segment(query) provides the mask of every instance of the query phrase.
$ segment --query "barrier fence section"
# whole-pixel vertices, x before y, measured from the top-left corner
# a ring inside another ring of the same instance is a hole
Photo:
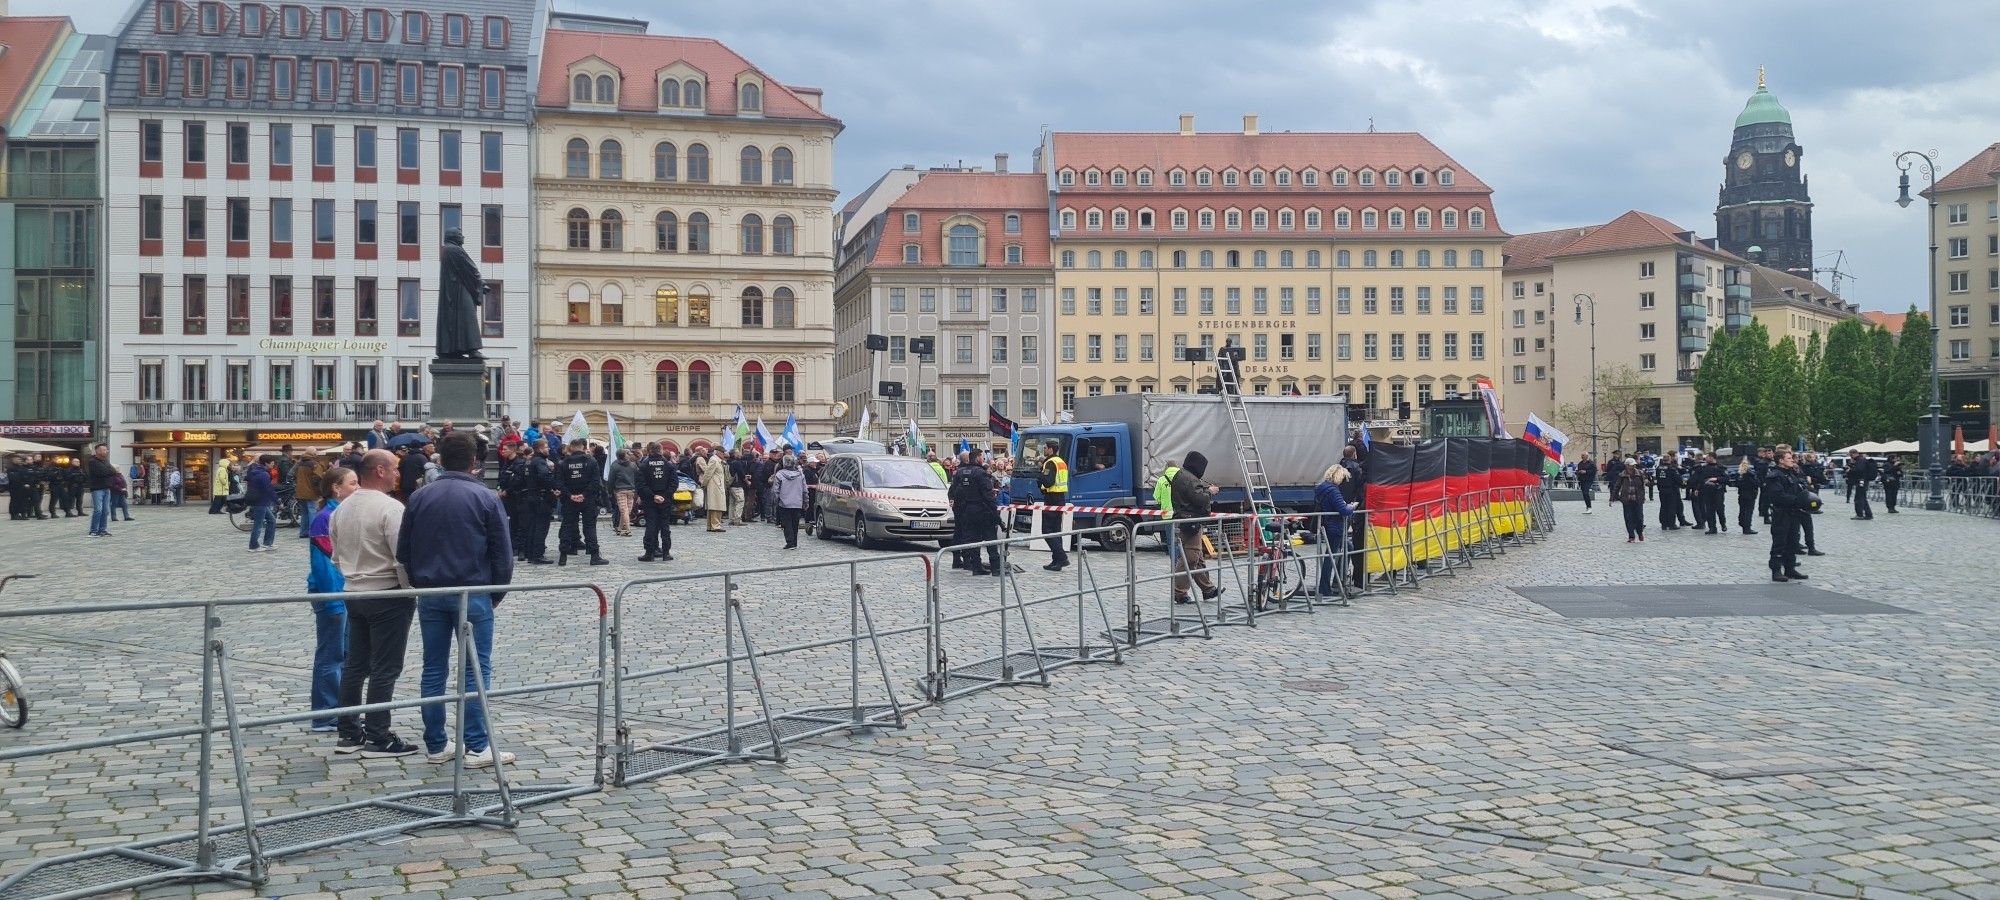
[[[1981,476],[1945,476],[1941,483],[1947,512],[1978,518],[2000,519],[2000,478]],[[1906,475],[1898,485],[1897,507],[1922,509],[1929,496],[1928,475]],[[1867,489],[1871,502],[1886,505],[1886,487],[1879,479],[1868,482]],[[1823,504],[1831,506],[1836,502],[1830,494],[1823,498]],[[1851,503],[1843,492],[1840,502]]]
[[[616,726],[612,784],[624,786],[714,763],[758,760],[783,761],[785,744],[840,730],[858,731],[881,727],[903,728],[908,707],[895,695],[881,639],[930,631],[924,624],[882,631],[876,627],[860,571],[896,567],[914,569],[927,594],[934,583],[930,558],[917,552],[855,560],[696,573],[634,579],[619,586],[611,601],[612,715]],[[845,635],[761,649],[744,614],[739,585],[748,576],[844,569],[847,577],[848,625]],[[719,605],[722,655],[632,671],[626,660],[631,637],[625,608],[636,588],[671,585]],[[719,668],[722,676],[723,723],[663,740],[641,740],[637,733],[648,725],[629,701],[643,682]],[[774,713],[759,660],[842,646],[847,647],[849,700],[845,706],[809,705]],[[738,664],[747,669],[759,714],[755,723],[738,722]],[[880,676],[882,695],[863,699],[864,644]],[[720,593],[700,591],[699,585],[714,585]]]
[[[1,762],[197,737],[199,745],[195,774],[196,831],[139,840],[38,861],[0,882],[0,897],[72,898],[170,881],[225,880],[257,885],[264,882],[269,860],[328,846],[439,825],[515,825],[519,808],[600,790],[604,781],[600,765],[586,784],[512,785],[502,753],[507,733],[495,711],[497,700],[534,693],[595,688],[599,732],[603,729],[603,644],[606,599],[598,586],[581,582],[513,587],[505,586],[101,604],[0,611],[0,621],[53,616],[199,611],[201,618],[199,722],[194,724],[0,751]],[[454,690],[428,697],[256,717],[244,716],[222,613],[257,606],[293,605],[336,598],[348,601],[455,598],[455,626],[447,672],[469,672]],[[490,787],[473,788],[466,775],[464,754],[454,755],[450,787],[390,791],[368,799],[259,817],[244,737],[249,730],[319,718],[447,704],[455,707],[456,746],[464,747],[467,706],[474,701],[482,706],[494,762]],[[521,596],[561,591],[590,591],[599,639],[598,672],[592,677],[492,690],[475,648],[468,613],[470,596],[505,592],[519,604]],[[223,734],[229,747],[233,789],[218,799],[214,738]],[[236,808],[237,822],[218,821],[219,804]]]

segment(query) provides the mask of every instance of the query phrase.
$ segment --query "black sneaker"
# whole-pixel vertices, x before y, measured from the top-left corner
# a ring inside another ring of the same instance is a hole
[[[1826,553],[1813,549],[1812,549],[1807,551],[1806,555],[1813,557],[1819,557],[1827,555]]]
[[[364,748],[364,743],[360,738],[339,737],[335,747],[335,752],[339,754],[350,754],[360,751]]]
[[[589,565],[595,566],[606,565],[610,564],[608,560],[599,555],[594,555],[589,558]]]
[[[419,752],[419,748],[393,736],[387,740],[367,743],[361,750],[361,757],[366,758],[392,758],[412,755]]]
[[[1203,590],[1202,595],[1202,600],[1214,600],[1222,596],[1226,589],[1222,587],[1215,587],[1217,588]]]
[[[1056,572],[1060,572],[1066,567],[1066,563],[1051,563],[1042,567],[1047,571]]]

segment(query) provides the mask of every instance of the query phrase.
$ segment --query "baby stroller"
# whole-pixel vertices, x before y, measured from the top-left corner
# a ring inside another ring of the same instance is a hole
[[[688,526],[693,520],[697,509],[702,509],[702,493],[695,479],[685,476],[681,476],[673,496],[675,513],[679,524]]]

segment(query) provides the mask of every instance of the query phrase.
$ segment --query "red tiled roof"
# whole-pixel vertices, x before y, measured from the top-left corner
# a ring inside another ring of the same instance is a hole
[[[1865,311],[1861,313],[1861,318],[1870,325],[1879,325],[1891,333],[1900,335],[1907,319],[1909,313],[1892,313],[1873,311]]]
[[[870,266],[902,267],[905,244],[916,243],[920,248],[920,266],[942,266],[944,257],[943,227],[946,220],[963,214],[983,220],[986,230],[987,267],[1025,268],[1050,266],[1050,248],[1046,177],[1035,173],[1008,174],[955,172],[927,172],[887,208],[882,237]],[[1017,266],[1007,266],[1005,248],[1013,243],[1022,247],[1022,262]],[[1005,216],[1011,212],[1020,215],[1020,234],[1005,233]],[[904,217],[909,211],[919,214],[919,231],[913,235],[905,231]]]
[[[1502,248],[1503,267],[1510,269],[1527,269],[1547,267],[1553,263],[1550,257],[1578,240],[1591,234],[1603,226],[1594,225],[1517,235],[1510,239]]]
[[[2000,176],[2000,142],[1989,146],[1939,180],[1936,185],[1937,191],[1952,191],[1976,188],[1992,189],[1996,176]]]
[[[1426,194],[1434,192],[1490,192],[1490,188],[1421,134],[1400,132],[1278,132],[1249,135],[1233,132],[1184,135],[1177,132],[1069,132],[1053,134],[1053,166],[1083,171],[1094,166],[1100,169],[1151,167],[1155,172],[1155,185],[1164,185],[1164,173],[1176,167],[1192,172],[1204,166],[1218,172],[1232,166],[1246,172],[1254,168],[1331,171],[1340,167],[1350,171],[1422,168],[1433,173],[1446,168],[1453,170],[1453,185],[1439,187],[1434,178],[1425,186],[1410,185],[1361,187],[1351,183],[1336,190],[1396,194]],[[1304,190],[1336,191],[1323,174],[1319,187]]]
[[[704,74],[709,87],[703,99],[708,115],[737,116],[736,77],[749,70],[764,78],[763,115],[768,118],[801,119],[838,124],[838,120],[812,107],[801,95],[818,95],[818,89],[786,87],[720,42],[706,38],[590,32],[550,28],[545,34],[537,106],[566,109],[570,104],[570,66],[593,56],[616,68],[622,76],[618,109],[629,112],[654,112],[660,108],[655,73],[680,61]]]
[[[70,20],[66,17],[43,17],[9,16],[0,19],[0,70],[0,123],[9,120],[20,101],[32,86],[31,82],[56,43],[69,30]]]
[[[1679,236],[1689,231],[1658,216],[1634,210],[1626,213],[1562,248],[1548,254],[1548,259],[1553,259],[1590,254],[1671,246],[1696,250],[1732,260],[1741,260],[1730,252],[1686,242]]]

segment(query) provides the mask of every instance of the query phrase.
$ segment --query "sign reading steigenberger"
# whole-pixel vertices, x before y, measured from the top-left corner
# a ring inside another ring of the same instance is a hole
[[[286,351],[309,353],[323,353],[344,352],[378,354],[384,353],[389,345],[388,341],[367,341],[348,339],[301,339],[267,338],[259,341],[259,350]]]

